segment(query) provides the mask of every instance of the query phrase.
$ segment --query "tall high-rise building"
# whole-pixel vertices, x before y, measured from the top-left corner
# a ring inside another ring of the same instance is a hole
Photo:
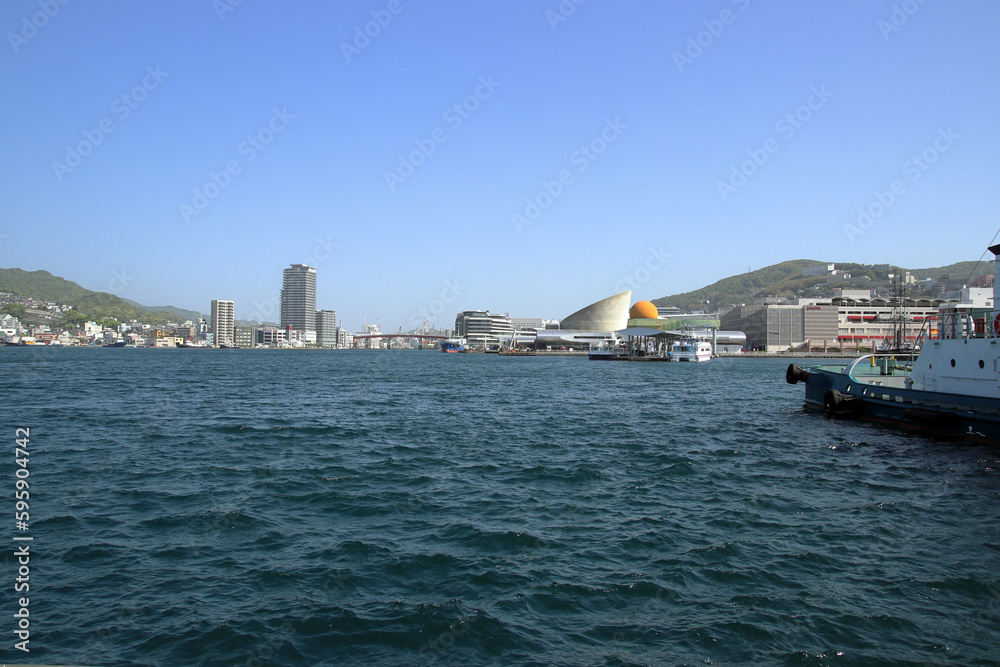
[[[336,311],[330,310],[320,310],[316,312],[316,328],[317,334],[316,339],[319,344],[324,347],[337,347],[337,338]]]
[[[316,330],[316,268],[301,264],[292,264],[290,268],[284,269],[280,308],[280,323],[283,328],[289,326],[293,329],[307,334]]]
[[[214,338],[214,346],[218,347],[221,345],[234,346],[235,340],[234,301],[220,300],[211,300],[211,327]]]

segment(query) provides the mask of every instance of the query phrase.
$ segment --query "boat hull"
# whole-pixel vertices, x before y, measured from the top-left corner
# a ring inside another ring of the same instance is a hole
[[[786,380],[793,384],[800,380],[805,382],[805,407],[824,411],[829,418],[867,420],[894,424],[907,429],[942,436],[948,436],[1000,444],[1000,407],[996,399],[873,384],[858,381],[854,378],[833,368],[816,366],[807,370],[799,369],[797,378],[793,363],[786,373]]]

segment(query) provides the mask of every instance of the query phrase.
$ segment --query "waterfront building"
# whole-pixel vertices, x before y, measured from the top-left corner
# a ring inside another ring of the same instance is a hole
[[[303,264],[293,264],[283,272],[283,283],[280,299],[280,326],[285,327],[290,327],[294,330],[308,333],[316,331],[316,268]]]
[[[316,313],[316,342],[325,347],[337,347],[337,315],[335,310],[318,310]]]
[[[991,289],[967,288],[950,301],[944,299],[881,297],[868,290],[838,290],[832,299],[801,299],[780,303],[757,302],[736,307],[720,316],[722,329],[743,331],[746,335],[746,349],[767,352],[825,350],[832,348],[872,348],[892,342],[898,322],[902,318],[905,329],[905,342],[913,344],[922,333],[925,337],[936,332],[939,308],[946,307],[993,308]]]
[[[256,336],[256,327],[250,326],[250,327],[234,326],[233,345],[238,348],[252,348],[255,346]]]
[[[185,342],[184,338],[173,336],[165,336],[156,338],[152,345],[149,347],[162,348],[175,348]]]
[[[220,300],[211,300],[210,328],[214,335],[214,346],[218,347],[221,345],[231,346],[235,344],[234,320],[235,306],[234,301]]]
[[[301,347],[302,343],[302,332],[294,329],[282,328],[257,328],[256,333],[256,344],[265,347]]]
[[[627,328],[632,291],[625,291],[597,302],[575,312],[560,321],[560,329],[575,331],[605,331],[610,332]]]
[[[509,318],[510,323],[515,332],[529,331],[534,331],[538,329],[546,329],[544,318]]]
[[[514,332],[514,328],[508,315],[492,314],[488,311],[477,311],[463,311],[456,316],[455,332],[458,337],[465,339],[469,347],[482,348],[500,344],[501,338],[509,338]]]
[[[197,327],[190,325],[180,325],[172,327],[171,332],[173,336],[185,340],[190,340],[194,339],[197,333]]]
[[[557,330],[538,330],[535,340],[535,348],[539,350],[554,349],[572,349],[587,350],[591,343],[606,340],[615,331],[625,329],[628,323],[631,295],[631,291],[626,291],[607,298],[585,307],[562,319]]]

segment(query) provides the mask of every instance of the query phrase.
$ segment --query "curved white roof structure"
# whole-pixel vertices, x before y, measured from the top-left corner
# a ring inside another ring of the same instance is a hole
[[[560,330],[600,332],[609,332],[623,329],[627,326],[631,296],[632,292],[629,290],[604,299],[575,312],[560,321]]]

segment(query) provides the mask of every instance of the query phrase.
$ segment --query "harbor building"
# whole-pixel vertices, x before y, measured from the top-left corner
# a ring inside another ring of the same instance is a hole
[[[463,311],[456,316],[455,331],[457,336],[466,340],[468,346],[474,348],[485,348],[489,346],[499,345],[501,338],[508,339],[514,332],[514,328],[508,315],[492,314],[488,311],[477,311]]]
[[[625,329],[628,323],[631,297],[632,293],[630,290],[612,296],[585,307],[562,319],[557,330],[538,330],[535,339],[536,350],[557,349],[574,349],[587,350],[591,343],[599,342],[611,336],[612,332]]]
[[[531,332],[540,329],[545,329],[549,321],[542,318],[508,318],[515,332]]]
[[[256,345],[266,347],[301,347],[303,342],[301,331],[288,328],[279,329],[269,328],[256,328]]]
[[[337,315],[335,310],[318,310],[316,313],[316,342],[323,347],[337,347],[338,343],[337,324]]]
[[[235,336],[234,301],[226,300],[211,300],[210,328],[214,336],[214,347],[227,346],[235,346]]]
[[[256,341],[256,332],[257,328],[252,326],[249,327],[237,326],[234,329],[233,343],[236,348],[254,348]]]
[[[292,264],[289,268],[285,269],[283,275],[283,283],[280,299],[280,324],[283,329],[288,327],[301,332],[306,342],[315,337],[316,327],[316,268],[303,264]]]
[[[993,308],[991,290],[983,288],[964,288],[952,299],[881,297],[868,290],[837,290],[833,299],[800,299],[778,303],[768,300],[743,305],[732,309],[721,316],[722,328],[743,331],[746,335],[746,349],[769,352],[792,351],[823,351],[835,348],[877,347],[893,341],[899,321],[903,322],[905,343],[914,343],[924,329],[923,336],[935,335],[939,309],[943,307]]]
[[[627,325],[632,291],[625,291],[592,304],[573,313],[560,321],[560,329],[576,331],[614,331],[624,329]]]

